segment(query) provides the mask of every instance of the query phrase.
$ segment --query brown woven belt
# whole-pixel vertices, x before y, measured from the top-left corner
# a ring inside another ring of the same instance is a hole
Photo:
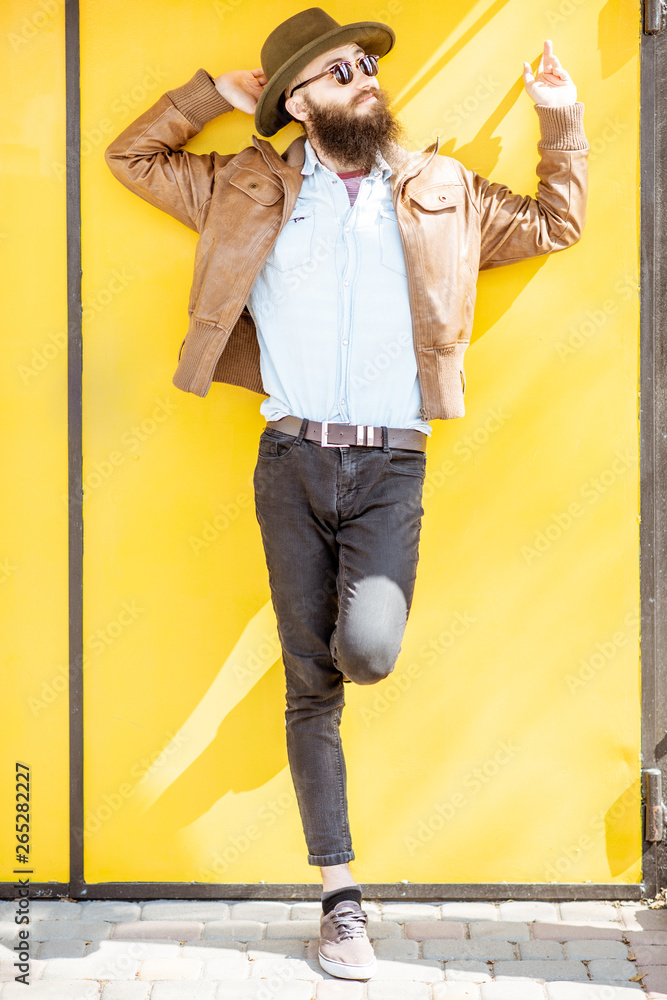
[[[309,420],[303,438],[316,442],[324,447],[335,447],[362,446],[383,447],[383,428],[364,425],[356,425],[313,421]],[[387,428],[387,447],[400,448],[425,452],[427,435],[415,429],[401,429]],[[290,415],[275,421],[268,421],[266,426],[293,436],[298,437],[303,419]]]

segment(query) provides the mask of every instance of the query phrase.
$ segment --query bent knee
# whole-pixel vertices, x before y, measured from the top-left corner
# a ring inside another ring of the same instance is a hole
[[[347,644],[338,647],[337,664],[339,670],[352,682],[365,685],[372,684],[384,679],[393,671],[400,648],[384,643],[362,648]]]
[[[345,611],[334,633],[332,648],[337,667],[349,680],[359,684],[372,684],[387,677],[393,670],[399,653],[407,619],[408,609],[404,593],[395,581],[383,576],[371,576],[358,581],[350,590],[345,603]]]

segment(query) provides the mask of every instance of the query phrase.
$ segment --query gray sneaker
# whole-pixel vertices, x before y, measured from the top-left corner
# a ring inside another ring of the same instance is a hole
[[[376,959],[366,931],[367,915],[356,901],[341,900],[328,914],[322,914],[320,922],[320,941],[318,957],[321,967],[331,975],[344,979],[363,980],[369,979],[376,972]]]

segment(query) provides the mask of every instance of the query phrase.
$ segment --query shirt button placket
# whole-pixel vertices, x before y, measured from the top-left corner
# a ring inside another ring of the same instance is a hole
[[[351,309],[350,279],[344,277],[343,282],[343,335],[341,342],[343,349],[343,355],[341,361],[342,396],[340,404],[345,417],[349,420],[349,402],[347,398],[347,380],[349,373],[349,340],[346,335],[350,325]],[[351,269],[354,265],[353,254],[353,239],[350,235],[352,227],[346,224],[343,228],[343,240],[346,252],[346,263],[344,272],[351,273]]]

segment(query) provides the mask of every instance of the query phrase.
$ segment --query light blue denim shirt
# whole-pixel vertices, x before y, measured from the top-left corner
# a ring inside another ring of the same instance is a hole
[[[432,427],[420,417],[421,395],[418,382],[405,264],[389,181],[391,169],[381,156],[369,175],[362,180],[354,207],[341,180],[318,160],[310,143],[306,140],[302,187],[293,212],[251,291],[247,306],[257,327],[262,381],[269,396],[259,408],[268,421],[290,414],[312,420],[417,429],[429,435]]]

